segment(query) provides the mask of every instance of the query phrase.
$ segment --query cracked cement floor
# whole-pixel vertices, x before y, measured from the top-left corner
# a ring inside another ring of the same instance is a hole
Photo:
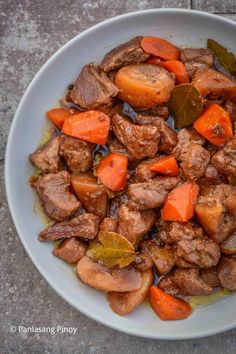
[[[221,14],[236,21],[236,2],[232,0],[221,1],[181,0],[137,0],[117,1],[101,0],[91,1],[69,0],[5,0],[0,2],[1,14],[1,64],[2,81],[1,85],[0,152],[0,202],[1,246],[0,269],[0,353],[7,353],[132,353],[161,353],[166,354],[173,353],[177,354],[220,353],[235,353],[236,343],[236,329],[231,331],[206,338],[186,341],[171,341],[151,340],[138,338],[117,332],[93,321],[72,308],[55,293],[37,271],[25,251],[18,237],[10,216],[5,195],[4,180],[4,152],[10,124],[17,106],[24,91],[38,70],[51,55],[62,45],[78,33],[96,23],[119,14],[140,9],[160,7],[172,7],[193,8]],[[27,326],[54,326],[58,325],[75,327],[79,329],[76,334],[42,334],[10,333],[10,325],[17,326],[21,324]]]

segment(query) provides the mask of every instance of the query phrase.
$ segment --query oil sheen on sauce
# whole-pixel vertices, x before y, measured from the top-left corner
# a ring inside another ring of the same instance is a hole
[[[233,292],[231,292],[225,289],[222,289],[215,291],[213,294],[201,296],[190,296],[186,299],[189,304],[194,308],[206,306],[213,303],[217,302],[226,298],[233,294]]]
[[[50,226],[54,223],[47,215],[44,211],[39,199],[39,198],[36,192],[34,190],[34,207],[33,209],[34,213],[38,215],[44,227],[46,227]],[[51,124],[47,124],[45,128],[43,129],[43,133],[38,143],[37,148],[41,147],[44,144],[48,142],[52,135],[54,129],[53,128]],[[37,177],[40,175],[40,171],[38,167],[33,167],[33,171],[32,175],[33,177]]]
[[[38,196],[35,191],[34,200],[34,206],[33,210],[36,215],[38,215],[41,221],[41,222],[45,228],[50,226],[55,223],[54,222],[54,221],[49,218],[45,212],[41,204]]]

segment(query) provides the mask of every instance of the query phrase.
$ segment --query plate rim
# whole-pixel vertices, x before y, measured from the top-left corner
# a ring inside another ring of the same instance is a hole
[[[123,333],[144,338],[170,340],[177,340],[201,338],[217,334],[232,329],[236,327],[236,319],[228,325],[221,326],[218,328],[210,329],[203,333],[199,331],[194,333],[179,335],[171,334],[161,335],[143,334],[140,330],[129,328],[123,329],[121,325],[107,321],[81,307],[76,305],[67,297],[66,293],[59,290],[56,284],[50,280],[46,273],[42,264],[36,261],[33,255],[30,251],[22,235],[14,209],[14,204],[11,192],[9,179],[10,169],[10,150],[12,143],[16,123],[20,114],[20,112],[31,89],[42,73],[54,60],[60,53],[64,51],[73,43],[95,30],[99,27],[122,19],[134,17],[146,13],[154,14],[155,13],[190,13],[210,18],[216,18],[223,23],[227,23],[233,25],[236,29],[236,22],[230,19],[210,13],[197,10],[173,8],[158,8],[154,9],[150,9],[134,11],[112,17],[96,24],[79,33],[56,50],[56,52],[50,56],[38,71],[25,90],[16,110],[12,121],[8,135],[4,162],[5,166],[4,170],[5,180],[5,186],[7,201],[10,213],[19,238],[32,262],[42,276],[58,295],[62,298],[74,308],[79,311],[84,315],[107,327],[117,330]]]

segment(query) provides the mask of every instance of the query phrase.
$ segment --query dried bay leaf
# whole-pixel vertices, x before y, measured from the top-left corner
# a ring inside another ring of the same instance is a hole
[[[225,69],[227,71],[232,75],[236,73],[236,59],[235,55],[231,52],[228,52],[228,50],[217,42],[212,39],[208,39],[207,42],[207,47],[212,50],[218,59],[221,64]]]
[[[104,231],[100,231],[98,237],[100,243],[92,243],[89,247],[87,251],[87,256],[91,258],[96,261],[100,261],[103,264],[110,268],[114,267],[114,266],[118,265],[122,268],[127,266],[134,261],[135,257],[135,252],[132,244],[123,236],[117,233]]]
[[[191,84],[182,84],[175,87],[172,91],[170,99],[168,102],[168,107],[172,116],[173,116],[175,124],[175,128],[181,128],[190,125],[199,117],[202,112],[203,106],[203,102],[200,95],[199,91]]]

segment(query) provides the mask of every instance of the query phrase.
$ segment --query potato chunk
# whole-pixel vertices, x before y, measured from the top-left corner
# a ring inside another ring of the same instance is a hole
[[[142,273],[142,284],[140,288],[136,290],[129,292],[109,292],[107,298],[109,303],[112,310],[119,315],[125,315],[131,312],[141,304],[145,299],[151,286],[152,286],[154,279],[153,271],[151,269]]]
[[[108,292],[114,291],[119,292],[123,292],[136,290],[140,288],[142,284],[142,280],[141,273],[133,267],[128,267],[120,269],[118,268],[110,269],[100,264],[95,262],[85,255],[77,264],[77,273],[80,279],[86,284],[98,290]]]
[[[133,106],[139,108],[150,108],[168,101],[171,91],[174,87],[174,80],[172,74],[168,73],[165,69],[154,65],[146,64],[139,64],[135,65],[129,65],[124,67],[119,70],[115,78],[115,83],[120,91],[118,95],[119,98],[127,102]]]
[[[97,179],[91,175],[85,174],[73,174],[72,177],[72,185],[76,195],[82,204],[85,210],[101,217],[105,217],[107,209],[108,201],[108,197],[105,186],[97,183]]]

